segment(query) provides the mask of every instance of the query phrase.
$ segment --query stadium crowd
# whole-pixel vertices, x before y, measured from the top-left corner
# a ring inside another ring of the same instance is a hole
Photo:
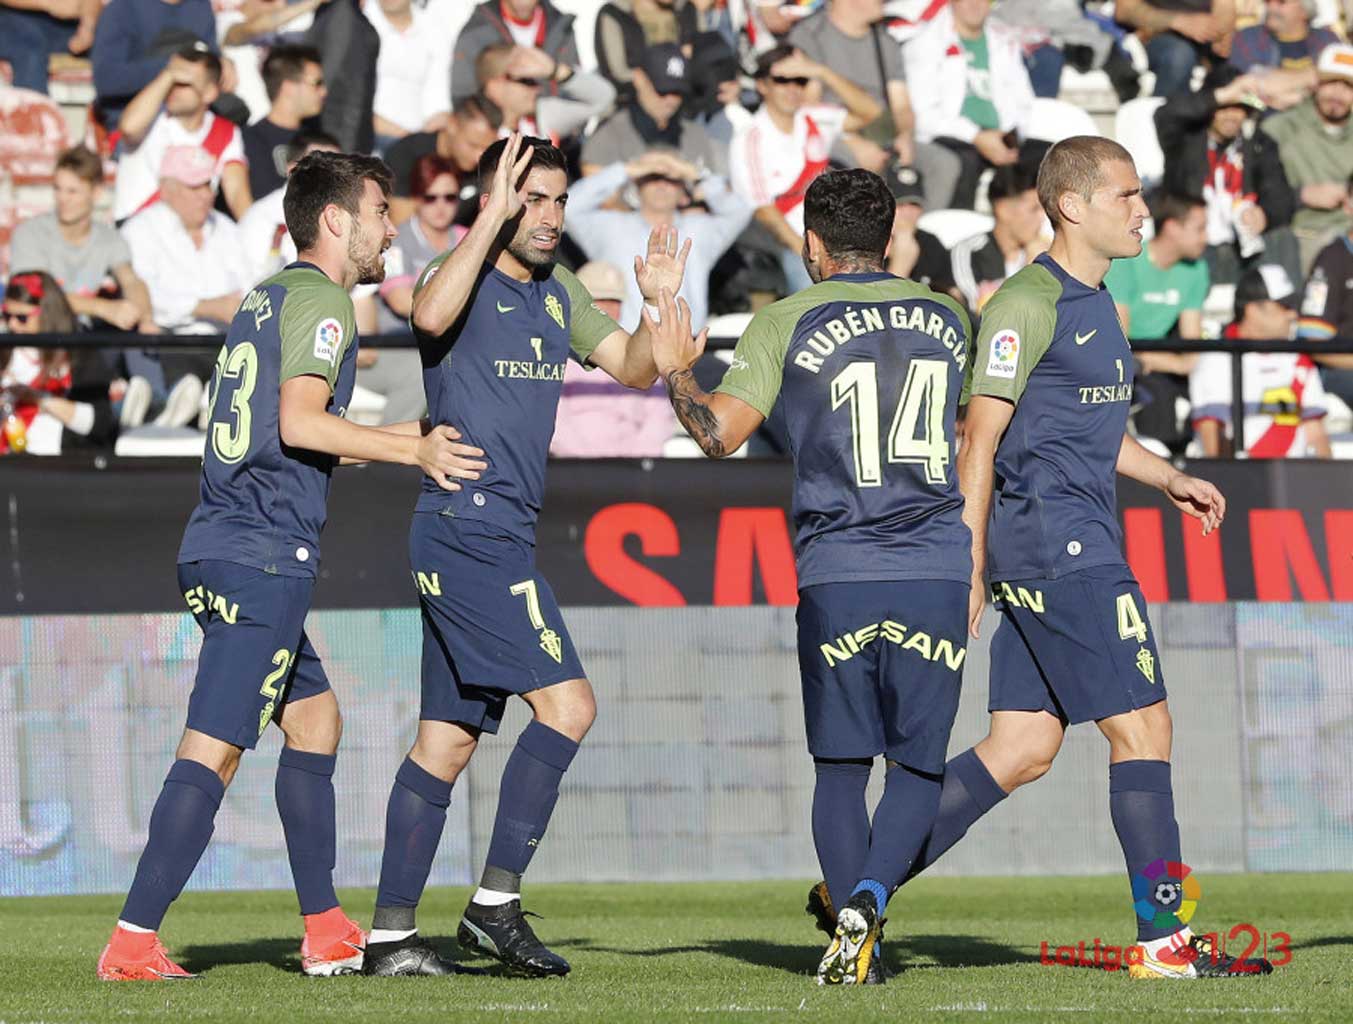
[[[24,133],[51,136],[49,77],[87,57],[94,96],[83,141],[58,155],[31,203],[0,187],[0,262],[7,333],[111,331],[220,334],[253,283],[295,258],[281,210],[287,170],[312,149],[374,151],[395,171],[391,213],[399,228],[384,282],[353,293],[363,334],[407,332],[413,285],[426,263],[462,238],[478,211],[477,158],[491,142],[513,129],[549,138],[568,154],[573,180],[562,258],[629,330],[637,326],[641,301],[630,270],[652,226],[672,224],[695,242],[682,291],[700,325],[760,307],[810,284],[800,258],[806,187],[828,167],[862,166],[884,175],[898,203],[888,269],[954,295],[976,316],[1002,281],[1046,249],[1051,233],[1034,191],[1034,173],[1049,144],[1091,119],[1059,96],[1066,81],[1097,74],[1117,104],[1120,141],[1157,148],[1158,168],[1139,158],[1154,230],[1139,257],[1117,263],[1106,282],[1133,340],[1216,337],[1305,340],[1318,351],[1245,355],[1246,447],[1252,457],[1331,456],[1353,405],[1353,355],[1319,354],[1320,340],[1353,336],[1353,61],[1339,10],[1319,0],[1121,0],[1105,7],[1073,0],[771,0],[198,0],[0,0],[0,106],[11,141],[0,155],[0,181],[19,182]],[[215,355],[152,346],[46,352],[10,343],[0,349],[0,449],[48,453],[83,444],[110,446],[119,432],[193,430],[204,415]],[[1164,454],[1224,455],[1231,429],[1230,356],[1141,352],[1136,364],[1135,430]],[[671,408],[658,392],[636,396],[570,367],[553,450],[559,456],[654,456],[679,452]],[[424,405],[417,351],[371,348],[360,355],[356,415],[387,422],[416,418]],[[750,446],[755,454],[784,451],[774,415]],[[726,364],[710,353],[704,375],[716,379]]]

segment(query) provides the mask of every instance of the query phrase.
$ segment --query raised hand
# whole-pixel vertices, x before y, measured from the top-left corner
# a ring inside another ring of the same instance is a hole
[[[657,296],[658,318],[656,322],[647,308],[642,313],[644,323],[648,330],[652,346],[654,362],[661,376],[665,377],[672,372],[689,369],[704,352],[708,331],[704,329],[696,336],[692,337],[690,308],[684,299],[676,299],[672,291],[664,287]]]
[[[488,463],[482,460],[484,453],[482,449],[460,442],[461,434],[454,426],[440,425],[433,428],[418,441],[417,456],[420,467],[442,488],[449,491],[458,491],[461,485],[456,480],[477,480]]]
[[[529,166],[534,150],[533,146],[527,145],[523,148],[522,134],[511,132],[494,174],[485,211],[504,222],[512,220],[522,208],[525,200],[525,188],[517,185]]]
[[[679,235],[674,225],[654,227],[648,239],[646,257],[636,256],[634,266],[636,279],[643,298],[653,304],[663,288],[675,295],[683,282],[686,263],[691,249],[691,239],[687,238],[678,251]]]

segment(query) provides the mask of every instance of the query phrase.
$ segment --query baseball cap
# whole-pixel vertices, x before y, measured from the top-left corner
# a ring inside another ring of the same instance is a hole
[[[623,301],[626,294],[624,276],[620,269],[612,263],[604,261],[590,261],[578,269],[576,277],[594,299]]]
[[[883,177],[897,204],[908,203],[925,207],[924,180],[921,172],[913,166],[902,164],[899,158],[894,158],[885,169]]]
[[[211,182],[215,169],[215,159],[199,146],[172,146],[166,149],[159,168],[159,178],[164,179],[172,179],[190,187],[195,187]]]
[[[1282,265],[1269,263],[1254,267],[1244,273],[1235,287],[1234,312],[1236,321],[1243,318],[1247,304],[1254,302],[1275,301],[1296,310],[1299,299],[1297,290],[1286,269]]]
[[[1353,84],[1353,46],[1342,44],[1331,44],[1321,51],[1317,64],[1317,73],[1319,81],[1344,81]]]
[[[680,93],[684,95],[691,91],[687,58],[676,44],[668,43],[649,47],[646,51],[642,67],[657,92],[664,94]]]

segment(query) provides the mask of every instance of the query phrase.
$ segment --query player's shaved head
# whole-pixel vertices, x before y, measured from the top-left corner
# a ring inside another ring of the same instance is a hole
[[[290,173],[284,196],[284,217],[289,232],[300,252],[314,247],[319,235],[319,222],[325,208],[334,204],[356,218],[359,214],[366,181],[372,180],[387,198],[391,193],[392,174],[388,166],[380,159],[359,154],[316,151],[304,156]]]
[[[1059,203],[1062,196],[1070,192],[1089,202],[1095,191],[1107,183],[1106,169],[1109,164],[1120,162],[1132,165],[1132,157],[1124,147],[1111,139],[1095,136],[1074,136],[1057,143],[1048,150],[1039,167],[1037,182],[1039,200],[1055,230],[1062,222]]]
[[[827,257],[838,263],[854,260],[881,267],[891,236],[896,201],[880,175],[859,168],[826,172],[815,179],[807,190],[804,201],[804,231],[811,231],[822,241]]]

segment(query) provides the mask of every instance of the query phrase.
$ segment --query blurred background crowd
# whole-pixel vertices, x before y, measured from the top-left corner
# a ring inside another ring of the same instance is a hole
[[[797,0],[0,0],[0,276],[5,286],[0,354],[0,449],[40,454],[93,445],[132,454],[199,450],[215,352],[155,346],[155,335],[221,334],[249,286],[296,257],[281,212],[287,169],[316,148],[377,152],[394,170],[393,218],[400,227],[383,283],[353,293],[363,334],[406,334],[413,284],[426,262],[460,240],[478,210],[475,162],[490,142],[513,129],[549,138],[565,151],[573,173],[562,258],[625,328],[636,327],[641,303],[630,269],[652,226],[673,223],[695,242],[682,293],[715,336],[736,337],[751,312],[810,283],[800,260],[803,196],[810,182],[828,167],[862,166],[883,174],[897,201],[888,269],[957,296],[977,317],[998,285],[1045,249],[1051,237],[1033,183],[1046,147],[1073,133],[1113,135],[1133,152],[1152,208],[1151,236],[1139,257],[1115,264],[1107,282],[1133,341],[1230,337],[1278,341],[1278,352],[1244,355],[1244,447],[1250,457],[1353,456],[1353,355],[1321,354],[1320,343],[1353,336],[1353,55],[1338,0]],[[1139,437],[1168,455],[1226,455],[1234,438],[1231,356],[1158,351],[1138,353],[1133,424]],[[559,457],[691,455],[661,390],[634,394],[570,366],[553,451]],[[424,408],[417,350],[373,347],[362,352],[352,416],[374,423],[416,418]],[[34,349],[16,335],[95,331],[140,334],[118,349]],[[749,449],[756,455],[784,450],[774,414]],[[712,385],[728,354],[710,353],[701,369]]]

